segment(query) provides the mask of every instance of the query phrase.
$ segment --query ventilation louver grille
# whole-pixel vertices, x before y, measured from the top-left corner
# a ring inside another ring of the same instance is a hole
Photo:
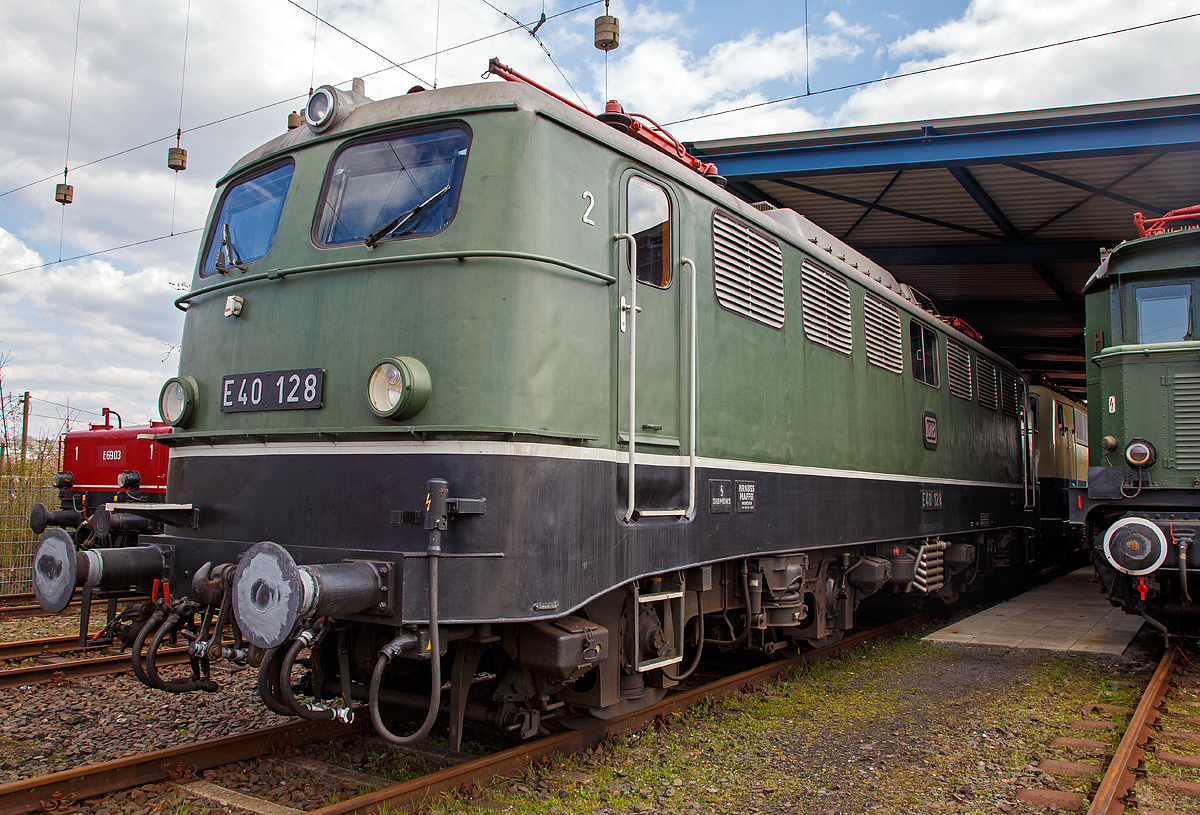
[[[1015,373],[1006,369],[1000,369],[1000,382],[1001,386],[1000,405],[1002,412],[1006,415],[1014,417],[1018,416],[1018,394],[1017,377]]]
[[[849,356],[853,350],[850,298],[848,285],[837,276],[805,261],[802,265],[801,279],[802,283],[802,318],[805,334],[808,340]]]
[[[949,388],[953,395],[966,400],[971,400],[973,396],[971,356],[968,350],[952,340],[947,339],[947,353]]]
[[[1170,396],[1173,426],[1171,434],[1175,448],[1175,466],[1180,469],[1200,469],[1200,374],[1176,373],[1171,378]]]
[[[865,343],[867,359],[872,364],[898,374],[903,372],[904,364],[900,318],[894,309],[869,294],[864,294],[864,311]]]
[[[994,362],[980,355],[977,359],[978,383],[977,387],[980,405],[986,409],[996,410],[998,406],[997,371]]]
[[[717,301],[723,307],[739,315],[776,329],[782,328],[785,320],[784,281],[782,254],[777,244],[745,226],[717,211],[713,219],[714,281]]]

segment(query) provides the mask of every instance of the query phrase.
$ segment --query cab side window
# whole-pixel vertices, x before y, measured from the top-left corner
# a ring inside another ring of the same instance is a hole
[[[662,187],[638,176],[632,176],[628,181],[626,199],[626,215],[627,231],[634,236],[636,247],[637,278],[640,282],[660,288],[667,288],[670,284],[673,265],[671,255],[671,221],[670,202],[666,192]]]
[[[1137,343],[1173,342],[1193,339],[1193,331],[1191,323],[1191,285],[1143,286],[1135,289],[1136,301]]]
[[[939,372],[938,347],[937,333],[933,330],[914,320],[910,324],[910,334],[913,375],[916,380],[936,388],[940,385]]]

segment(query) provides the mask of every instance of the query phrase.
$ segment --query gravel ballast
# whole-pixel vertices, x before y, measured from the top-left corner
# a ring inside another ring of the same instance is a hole
[[[1121,657],[1100,657],[984,646],[929,644],[913,635],[864,647],[828,661],[804,667],[761,688],[736,694],[576,756],[531,769],[519,779],[498,782],[472,796],[450,796],[432,806],[441,814],[484,811],[523,813],[762,813],[828,815],[859,813],[1029,813],[1038,811],[1016,800],[1018,791],[1028,787],[1089,793],[1097,778],[1059,779],[1038,769],[1043,758],[1097,762],[1097,756],[1047,748],[1053,737],[1074,734],[1069,727],[1090,703],[1133,707],[1157,660],[1160,640],[1143,636]],[[218,693],[175,696],[144,687],[130,675],[73,680],[11,689],[0,698],[0,780],[7,781],[282,723],[256,699],[253,671],[213,674],[222,687]],[[244,790],[276,786],[269,798],[299,809],[312,809],[353,791],[343,784],[334,788],[280,769],[278,757],[208,776],[220,784],[236,773]],[[173,815],[226,813],[230,809],[190,798],[166,783],[83,805],[87,812],[128,815],[168,810]],[[353,743],[324,745],[314,757],[398,780],[385,759],[386,748],[362,737]],[[19,639],[17,620],[0,630],[3,639]],[[1118,729],[1088,736],[1116,744]],[[1189,802],[1155,800],[1179,809]]]
[[[868,646],[689,713],[667,725],[619,739],[589,756],[570,757],[549,767],[531,769],[522,779],[494,784],[471,799],[448,798],[432,810],[446,814],[477,811],[547,813],[756,813],[821,815],[938,813],[970,815],[1043,812],[1016,800],[1020,789],[1031,788],[1089,793],[1100,775],[1082,779],[1057,778],[1038,769],[1043,758],[1098,762],[1095,754],[1048,748],[1055,736],[1080,736],[1069,728],[1089,703],[1134,707],[1158,657],[1153,639],[1141,640],[1119,659],[987,646],[933,645],[914,636]],[[1113,732],[1086,735],[1117,744],[1123,722]]]

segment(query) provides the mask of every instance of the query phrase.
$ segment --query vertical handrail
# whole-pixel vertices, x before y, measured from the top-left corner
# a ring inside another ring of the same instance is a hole
[[[697,339],[698,335],[697,320],[697,292],[698,286],[696,264],[686,257],[681,259],[681,263],[690,269],[690,334],[689,409],[689,501],[687,511],[683,516],[684,520],[691,520],[694,515],[696,507],[697,424],[697,390],[698,366]]]
[[[1036,507],[1036,487],[1032,470],[1032,446],[1033,440],[1031,415],[1027,388],[1022,384],[1021,388],[1022,400],[1021,435],[1021,449],[1024,510],[1030,510]]]
[[[629,312],[629,400],[628,445],[629,449],[628,462],[628,504],[624,519],[627,523],[635,520],[635,449],[636,343],[636,321],[637,309],[636,302],[637,276],[636,240],[633,235],[628,233],[616,233],[613,240],[619,242],[628,241],[630,246],[630,264],[631,284],[629,304],[623,308]]]

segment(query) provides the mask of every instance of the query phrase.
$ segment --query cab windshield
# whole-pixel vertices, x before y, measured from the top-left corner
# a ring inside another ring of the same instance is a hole
[[[323,245],[362,243],[372,246],[381,241],[431,234],[444,229],[454,217],[469,145],[469,135],[464,127],[454,126],[430,131],[413,132],[352,144],[338,153],[330,169],[314,235],[317,243]]]
[[[209,237],[200,274],[206,276],[236,268],[242,268],[266,255],[274,240],[295,165],[289,162],[227,187]]]

